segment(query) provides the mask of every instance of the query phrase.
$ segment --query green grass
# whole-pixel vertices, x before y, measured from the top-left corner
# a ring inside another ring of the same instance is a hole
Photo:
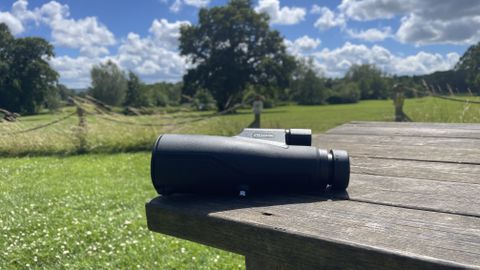
[[[250,110],[240,110],[237,114],[218,116],[212,116],[214,112],[191,112],[177,109],[177,111],[141,116],[125,116],[118,114],[114,114],[106,116],[91,115],[87,116],[87,153],[108,153],[149,150],[156,137],[162,133],[193,133],[227,135],[234,135],[250,124],[253,118]],[[78,132],[78,119],[75,115],[64,121],[48,127],[25,133],[9,135],[9,133],[37,126],[62,117],[73,112],[73,108],[67,108],[57,114],[45,114],[33,116],[23,117],[17,123],[0,123],[0,156],[44,155],[53,154],[75,154],[79,146]],[[269,128],[310,128],[315,132],[322,132],[341,124],[355,120],[380,121],[393,121],[393,105],[391,100],[371,100],[360,102],[356,104],[313,106],[284,106],[266,110],[262,115],[262,127]],[[451,101],[429,97],[417,99],[407,99],[405,105],[405,111],[414,121],[423,122],[480,122],[480,104],[474,104]],[[142,124],[165,125],[168,126],[141,126]],[[184,122],[202,119],[202,120],[189,123]],[[124,124],[126,123],[136,123],[137,125]]]
[[[0,159],[0,261],[0,269],[128,269],[240,269],[244,267],[243,258],[237,255],[148,231],[146,225],[144,203],[156,195],[149,178],[149,153],[137,153],[136,154],[82,155],[67,157],[50,157],[6,158]]]

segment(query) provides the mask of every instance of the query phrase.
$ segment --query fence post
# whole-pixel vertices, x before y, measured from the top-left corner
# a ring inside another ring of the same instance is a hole
[[[78,125],[76,129],[75,135],[77,139],[77,152],[80,153],[85,153],[87,150],[87,129],[86,112],[79,103],[79,101],[73,99],[73,103],[75,104],[76,108],[76,113],[79,119]]]
[[[250,125],[251,128],[260,128],[261,124],[260,125],[261,117],[261,113],[263,110],[263,104],[262,97],[258,95],[257,95],[252,105],[252,109],[254,114],[254,120]]]
[[[394,96],[393,97],[393,101],[395,109],[395,121],[398,122],[406,121],[410,121],[410,119],[403,111],[403,107],[405,99],[405,97],[404,93],[405,87],[401,84],[395,84],[393,88],[393,92]]]

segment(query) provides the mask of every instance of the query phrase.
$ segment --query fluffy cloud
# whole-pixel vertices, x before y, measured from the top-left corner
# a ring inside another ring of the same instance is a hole
[[[390,27],[386,27],[382,29],[372,28],[365,30],[361,31],[357,31],[349,29],[346,30],[347,33],[351,38],[358,39],[370,42],[373,42],[385,40],[387,38],[391,37],[391,29]]]
[[[270,17],[270,21],[272,24],[291,25],[296,24],[304,20],[307,11],[303,8],[295,7],[284,7],[280,8],[280,4],[279,0],[259,0],[258,6],[254,9],[260,13],[267,13]]]
[[[396,17],[401,17],[401,24],[396,34],[399,41],[406,43],[412,43],[417,45],[445,43],[458,44],[471,44],[480,41],[480,1],[472,0],[453,1],[447,0],[424,0],[420,1],[410,0],[399,1],[393,0],[343,0],[339,8],[347,17],[356,20],[390,19]]]
[[[129,33],[126,39],[122,43],[117,54],[116,59],[120,65],[125,69],[132,70],[140,75],[148,81],[169,80],[178,80],[184,73],[186,66],[185,58],[180,56],[176,50],[165,47],[165,43],[155,37],[149,36],[143,38],[134,33]]]
[[[173,23],[169,23],[166,19],[157,20],[155,19],[150,27],[149,31],[153,36],[156,40],[164,43],[165,47],[172,48],[177,48],[179,42],[178,40],[180,36],[180,32],[179,30],[181,26],[185,24],[190,25],[190,22],[186,21],[178,21]]]
[[[53,58],[50,62],[55,69],[61,74],[61,82],[66,84],[71,87],[82,88],[90,84],[90,78],[89,74],[92,66],[110,60],[117,64],[124,70],[131,70],[140,75],[142,79],[148,82],[153,82],[161,80],[174,81],[178,80],[184,73],[187,66],[185,58],[180,56],[176,48],[176,44],[179,33],[179,27],[183,24],[190,22],[185,21],[169,22],[166,20],[163,19],[159,20],[154,20],[150,28],[150,34],[145,37],[142,37],[135,33],[129,33],[125,39],[121,40],[117,53],[113,55],[102,56],[98,54],[87,57],[83,55],[77,57],[63,56]]]
[[[25,0],[19,0],[12,5],[11,12],[0,12],[0,22],[6,23],[9,28],[11,32],[15,35],[19,34],[25,31],[25,27],[24,25],[26,21],[31,20],[35,20],[36,16],[33,12],[28,10],[28,2]]]
[[[414,55],[404,57],[393,54],[386,48],[376,45],[369,47],[362,45],[358,45],[346,42],[343,46],[332,50],[326,49],[311,54],[314,58],[318,66],[322,68],[324,73],[328,76],[338,77],[343,76],[348,69],[355,64],[374,64],[385,72],[391,74],[406,75],[421,74],[425,74],[441,70],[447,70],[453,67],[460,57],[457,53],[451,53],[444,56],[437,54],[433,54],[422,51]]]
[[[68,5],[63,5],[55,1],[49,2],[33,10],[28,10],[28,2],[25,0],[18,0],[12,6],[11,12],[0,12],[0,22],[6,22],[14,34],[18,34],[24,31],[26,22],[33,21],[37,24],[47,25],[51,30],[52,42],[56,45],[71,48],[78,49],[82,55],[95,56],[109,53],[107,46],[115,45],[115,39],[113,34],[109,31],[107,27],[98,22],[97,18],[93,17],[88,17],[77,20],[70,18],[69,9]]]
[[[417,45],[441,43],[462,44],[472,44],[480,41],[480,15],[478,16],[454,18],[446,21],[441,19],[427,19],[416,14],[412,14],[402,18],[401,22],[402,22],[396,34],[397,38],[402,42],[407,43],[413,43]]]
[[[170,10],[175,13],[180,11],[184,5],[192,6],[195,7],[200,8],[198,7],[203,7],[207,6],[210,2],[210,0],[175,0],[171,6],[170,5]],[[163,1],[166,2],[166,0]]]
[[[313,39],[306,35],[305,35],[301,37],[292,42],[292,41],[286,39],[284,42],[287,47],[288,52],[295,55],[302,55],[303,53],[307,53],[312,51],[316,49],[321,43],[321,40],[317,38]]]
[[[115,39],[113,34],[109,31],[107,27],[98,22],[96,17],[88,17],[77,20],[70,18],[69,9],[68,5],[62,5],[54,1],[52,1],[36,9],[37,19],[50,27],[52,31],[51,35],[52,35],[53,44],[65,47],[79,49],[81,54],[91,56],[103,55],[109,53],[107,47],[115,44]]]
[[[94,58],[82,56],[76,57],[75,58],[68,56],[58,56],[51,59],[50,62],[51,66],[60,73],[60,82],[72,88],[83,88],[87,87],[90,83],[90,71],[93,65],[98,64],[107,60],[100,58]]]
[[[321,7],[314,5],[311,12],[316,14],[320,14],[320,16],[316,21],[314,24],[315,27],[323,31],[334,27],[344,27],[346,23],[345,19],[343,15],[344,14],[335,14],[333,11],[326,7]]]
[[[21,21],[10,13],[8,12],[0,12],[0,23],[4,23],[8,26],[10,30],[14,35],[22,33],[24,31],[24,27]]]

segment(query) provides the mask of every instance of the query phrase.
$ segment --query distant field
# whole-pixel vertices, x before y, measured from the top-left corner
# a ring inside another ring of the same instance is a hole
[[[147,231],[144,207],[144,203],[156,195],[149,178],[149,154],[145,153],[129,154],[95,155],[81,155],[69,157],[0,158],[0,269],[28,269],[32,268],[53,269],[243,269],[244,264],[241,256]]]
[[[149,150],[154,140],[159,134],[168,132],[231,135],[235,134],[249,125],[253,118],[249,110],[240,110],[237,114],[212,117],[213,112],[196,112],[184,111],[143,116],[124,116],[119,114],[87,117],[87,151],[93,153],[109,153],[129,151]],[[73,112],[73,108],[67,108],[59,113],[23,117],[16,123],[0,123],[0,156],[36,155],[53,154],[66,154],[75,153],[78,144],[77,129],[78,118],[74,115],[66,120],[48,127],[25,133],[11,135],[7,133],[23,130],[50,122]],[[310,128],[315,132],[321,132],[341,124],[355,120],[382,121],[393,121],[393,106],[391,100],[369,100],[355,104],[314,106],[283,106],[265,110],[262,116],[262,126],[274,128]],[[425,122],[480,122],[480,104],[473,104],[430,98],[408,99],[405,105],[405,111],[414,121]],[[141,126],[143,125],[167,125],[165,126]]]

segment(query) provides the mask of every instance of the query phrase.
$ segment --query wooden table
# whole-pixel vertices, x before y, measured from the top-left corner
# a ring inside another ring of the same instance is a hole
[[[351,157],[351,179],[347,194],[268,196],[241,198],[185,196],[159,197],[146,204],[148,225],[151,230],[245,255],[247,269],[427,269],[480,268],[480,125],[457,124],[403,123],[379,122],[353,122],[333,129],[323,134],[314,135],[314,145],[323,148],[347,149]]]

